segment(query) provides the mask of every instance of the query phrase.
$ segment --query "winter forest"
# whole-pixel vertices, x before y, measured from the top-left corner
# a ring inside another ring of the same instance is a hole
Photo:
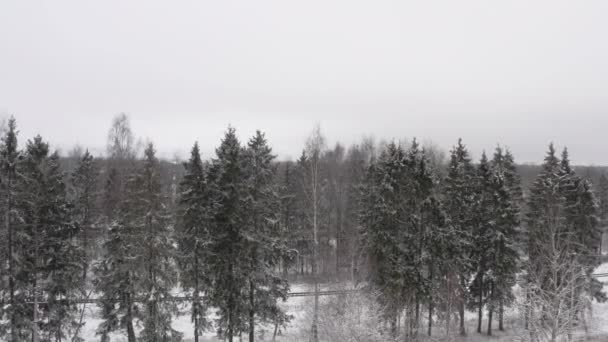
[[[604,227],[608,225],[608,170],[598,167],[577,167],[571,164],[566,147],[536,146],[547,153],[536,165],[520,165],[507,146],[490,146],[478,157],[468,153],[465,136],[448,151],[415,140],[362,141],[358,144],[329,146],[320,125],[313,125],[297,161],[279,160],[272,151],[272,137],[260,131],[246,140],[238,139],[238,127],[227,127],[213,155],[201,155],[198,143],[183,147],[190,157],[185,162],[160,159],[152,142],[141,144],[125,113],[108,120],[107,152],[96,157],[83,147],[62,155],[43,136],[21,137],[17,119],[7,119],[2,126],[0,148],[0,341],[96,341],[161,342],[194,341],[486,341],[605,341],[608,336],[608,307],[604,284],[608,271],[602,245]]]

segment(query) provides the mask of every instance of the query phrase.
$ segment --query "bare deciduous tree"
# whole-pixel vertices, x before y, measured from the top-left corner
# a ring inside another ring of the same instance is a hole
[[[135,140],[130,125],[128,116],[124,113],[121,113],[114,117],[111,127],[108,133],[107,148],[108,157],[115,159],[122,160],[134,158],[135,148]]]
[[[303,180],[308,204],[309,204],[308,215],[312,226],[313,238],[313,254],[312,269],[314,280],[315,295],[314,300],[314,310],[311,330],[312,336],[311,341],[318,342],[318,309],[319,305],[318,256],[318,252],[319,238],[318,240],[321,182],[321,174],[320,169],[321,161],[321,157],[326,145],[325,139],[321,132],[320,124],[316,124],[306,143],[305,152],[308,158],[307,167],[307,179]]]
[[[527,275],[527,282],[525,286],[526,297],[521,306],[521,311],[527,320],[530,342],[555,342],[566,336],[570,342],[576,327],[581,324],[585,325],[584,314],[590,310],[591,300],[586,290],[589,286],[591,279],[585,271],[585,267],[579,263],[576,255],[567,248],[561,248],[557,238],[549,238],[545,244],[536,244],[537,260],[541,261],[543,267],[535,267],[534,271]]]

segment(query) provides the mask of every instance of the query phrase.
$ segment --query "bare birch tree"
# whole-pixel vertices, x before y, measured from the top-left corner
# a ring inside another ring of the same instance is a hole
[[[326,145],[325,139],[321,132],[320,124],[316,124],[306,142],[305,151],[307,158],[307,169],[305,173],[305,179],[302,180],[308,206],[307,210],[309,219],[312,226],[313,243],[312,250],[312,269],[314,281],[314,289],[315,293],[314,300],[314,308],[311,332],[312,336],[311,341],[318,342],[318,318],[319,296],[318,262],[319,246],[319,220],[321,189],[321,158]]]

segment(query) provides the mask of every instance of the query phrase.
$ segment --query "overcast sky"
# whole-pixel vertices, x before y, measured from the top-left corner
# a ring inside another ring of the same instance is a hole
[[[77,143],[102,152],[112,116],[122,111],[130,115],[135,135],[154,141],[163,156],[186,155],[194,140],[198,140],[207,158],[230,123],[244,140],[258,128],[264,130],[279,157],[296,159],[315,122],[319,121],[331,144],[339,140],[349,145],[367,134],[380,139],[419,137],[449,149],[461,136],[477,158],[482,149],[492,150],[497,142],[510,146],[519,162],[540,162],[550,141],[569,147],[574,163],[608,164],[608,1],[358,1],[354,0],[256,1],[108,1],[50,1],[6,0],[0,1],[0,116],[16,115],[23,139],[39,133],[64,151]]]

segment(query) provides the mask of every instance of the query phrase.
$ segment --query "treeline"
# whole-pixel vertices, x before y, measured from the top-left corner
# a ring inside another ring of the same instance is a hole
[[[213,157],[202,159],[198,144],[193,145],[188,161],[179,166],[158,160],[153,144],[146,144],[142,154],[125,115],[118,115],[110,125],[106,158],[95,158],[86,150],[63,159],[38,135],[19,148],[16,120],[10,119],[0,142],[1,231],[0,337],[12,342],[36,339],[43,341],[79,340],[85,321],[84,310],[74,299],[99,297],[102,322],[96,331],[101,341],[108,341],[111,332],[125,333],[129,341],[181,341],[182,335],[171,326],[178,307],[169,299],[176,287],[188,292],[196,342],[203,331],[214,329],[222,339],[245,335],[254,342],[257,327],[286,325],[291,318],[278,304],[288,294],[290,280],[313,281],[316,292],[326,280],[348,280],[369,290],[378,299],[390,334],[415,338],[423,332],[433,334],[433,322],[445,321],[448,336],[452,317],[458,317],[460,334],[465,334],[464,314],[468,309],[478,312],[478,332],[482,332],[482,318],[487,315],[487,334],[491,334],[494,320],[502,331],[504,310],[515,303],[513,288],[518,280],[525,290],[526,322],[532,336],[537,336],[553,322],[574,321],[582,314],[581,306],[591,297],[605,301],[600,284],[591,275],[600,261],[601,228],[608,221],[608,179],[602,174],[595,194],[589,181],[577,174],[570,165],[566,149],[558,159],[552,145],[532,187],[524,192],[513,154],[500,147],[475,163],[461,140],[450,152],[447,160],[438,148],[420,145],[414,140],[407,144],[389,143],[378,146],[370,140],[346,148],[339,144],[330,149],[317,125],[296,162],[277,161],[264,134],[259,131],[246,142],[239,142],[234,129],[229,127]],[[311,339],[317,341],[318,295],[314,302]],[[541,313],[548,307],[558,304],[570,309],[551,315]]]

